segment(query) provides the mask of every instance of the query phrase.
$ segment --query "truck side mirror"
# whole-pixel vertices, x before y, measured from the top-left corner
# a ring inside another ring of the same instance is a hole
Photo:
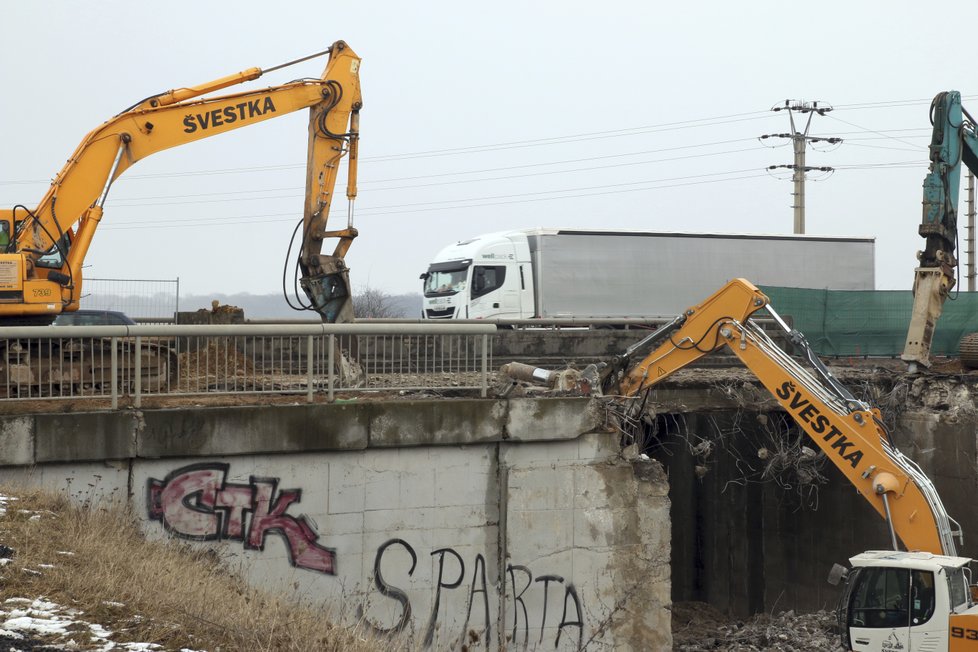
[[[849,571],[846,567],[836,563],[832,567],[828,576],[827,581],[831,586],[838,586],[840,582],[844,581],[848,578]]]

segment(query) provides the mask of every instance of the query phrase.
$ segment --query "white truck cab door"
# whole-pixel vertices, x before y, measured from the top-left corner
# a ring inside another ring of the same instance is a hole
[[[520,318],[519,269],[512,263],[488,265],[478,264],[473,265],[470,287],[471,318]]]

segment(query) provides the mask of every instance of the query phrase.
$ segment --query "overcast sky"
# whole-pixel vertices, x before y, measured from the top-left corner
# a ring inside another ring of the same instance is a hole
[[[789,141],[756,137],[789,131],[788,115],[769,110],[789,98],[827,102],[835,111],[813,120],[811,134],[845,138],[843,145],[808,150],[808,165],[836,167],[833,174],[816,174],[807,187],[807,233],[877,238],[877,287],[908,290],[912,284],[923,179],[926,173],[930,99],[938,92],[955,88],[978,107],[978,77],[962,26],[978,24],[978,2],[928,3],[903,1],[747,2],[412,2],[60,2],[33,0],[0,3],[0,60],[2,156],[0,206],[37,205],[52,178],[85,134],[119,111],[152,93],[200,83],[252,66],[265,68],[315,52],[342,38],[362,57],[361,180],[354,225],[361,231],[347,258],[353,283],[395,293],[419,291],[418,277],[440,247],[481,233],[537,226],[703,232],[791,233],[792,221],[790,171],[767,172],[766,166],[793,162]],[[86,276],[104,278],[179,278],[184,293],[279,292],[288,241],[302,206],[307,116],[302,112],[157,154],[133,166],[115,186],[87,262]],[[324,58],[270,74],[244,88],[265,86],[321,73]],[[655,259],[636,261],[636,274],[655,274]],[[345,224],[345,201],[333,203],[337,228]]]

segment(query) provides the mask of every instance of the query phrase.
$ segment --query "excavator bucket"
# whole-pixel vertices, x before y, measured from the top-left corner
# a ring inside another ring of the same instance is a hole
[[[349,273],[342,258],[331,256],[320,256],[322,274],[303,277],[300,282],[303,289],[316,311],[325,323],[348,323],[354,320],[353,304],[350,289]]]

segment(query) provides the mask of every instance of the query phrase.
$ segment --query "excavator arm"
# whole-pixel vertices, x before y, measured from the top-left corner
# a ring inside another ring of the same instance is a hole
[[[882,423],[878,410],[855,398],[834,377],[809,348],[802,334],[789,328],[770,306],[768,298],[756,287],[744,279],[735,279],[704,301],[629,349],[624,356],[614,361],[605,380],[605,394],[616,393],[624,397],[639,396],[684,367],[724,347],[734,353],[858,491],[889,524],[896,548],[896,535],[907,549],[954,555],[957,525],[949,518],[932,483],[920,469],[894,447]],[[783,351],[750,317],[765,307],[786,332],[793,346],[807,357],[811,371]],[[638,351],[652,351],[640,358]]]
[[[356,231],[350,223],[343,230],[329,231],[325,228],[341,158],[349,154],[348,199],[355,199],[359,111],[362,104],[359,79],[360,57],[341,40],[328,49],[329,59],[322,76],[257,90],[206,98],[199,96],[261,77],[263,70],[253,68],[193,87],[172,90],[143,100],[102,124],[84,138],[34,209],[21,205],[0,212],[0,320],[26,322],[50,320],[57,312],[77,310],[82,288],[82,266],[103,215],[103,207],[113,182],[137,161],[155,153],[308,108],[310,112],[306,197],[299,265],[304,290],[324,321],[352,321],[348,275],[343,260]],[[321,254],[326,237],[340,240],[331,255]]]
[[[933,333],[947,297],[955,283],[958,201],[962,164],[973,172],[978,172],[978,136],[975,122],[962,106],[960,93],[955,90],[937,94],[931,105],[932,139],[929,147],[931,164],[923,185],[923,212],[919,233],[925,240],[925,248],[918,253],[919,266],[915,271],[913,308],[904,351],[901,357],[914,369],[916,365],[929,366]]]

